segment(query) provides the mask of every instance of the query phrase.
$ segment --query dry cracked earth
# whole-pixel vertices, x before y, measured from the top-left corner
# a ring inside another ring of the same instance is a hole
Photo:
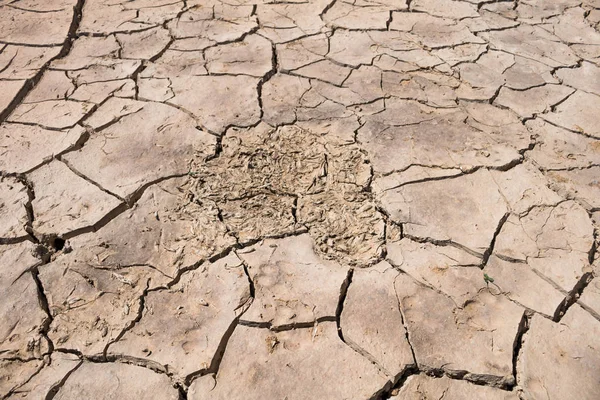
[[[600,266],[597,243],[600,224],[600,4],[598,0],[455,1],[451,0],[0,0],[0,399],[414,399],[515,399],[597,400],[600,396]]]

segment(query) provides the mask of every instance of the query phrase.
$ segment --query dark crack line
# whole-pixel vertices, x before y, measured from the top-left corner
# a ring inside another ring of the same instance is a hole
[[[39,266],[35,266],[31,271],[31,275],[36,285],[38,297],[38,302],[40,307],[44,312],[47,316],[40,328],[40,333],[45,339],[48,343],[48,353],[51,354],[54,350],[54,344],[48,335],[49,330],[52,323],[54,319],[49,306],[49,302],[47,297],[45,291],[43,284],[39,276]],[[47,257],[43,262],[50,262]]]
[[[324,17],[327,12],[334,6],[337,1],[338,0],[333,0],[328,4],[327,4],[325,8],[319,13],[319,16],[322,21],[324,21]]]
[[[227,345],[236,328],[238,324],[239,319],[235,318],[230,325],[225,333],[222,337],[219,343],[216,351],[211,360],[211,362],[208,368],[200,370],[186,376],[184,380],[185,384],[189,386],[193,380],[199,377],[210,374],[217,374],[224,355],[226,350]]]
[[[104,192],[124,203],[127,203],[127,200],[105,188],[101,186],[101,185],[80,172],[69,163],[61,157],[59,157],[58,160],[68,167],[73,173],[99,189]]]
[[[349,287],[352,281],[354,271],[351,267],[348,271],[347,275],[345,279],[342,283],[340,288],[340,292],[338,304],[336,310],[335,319],[337,328],[338,336],[342,342],[346,343],[344,338],[343,331],[341,325],[341,316],[343,312],[344,305],[348,290]]]
[[[403,236],[405,238],[418,243],[427,243],[432,244],[438,246],[449,246],[454,247],[476,257],[481,258],[483,257],[483,253],[473,250],[459,243],[455,242],[451,240],[441,240],[427,237],[423,238],[424,237],[419,237],[404,233]]]
[[[65,375],[60,381],[55,384],[51,386],[48,392],[45,397],[45,400],[52,400],[58,393],[67,381],[70,376],[78,369],[83,365],[83,361],[80,361],[75,367],[65,374]]]
[[[259,121],[263,119],[264,115],[263,103],[262,96],[262,91],[264,84],[268,82],[277,72],[279,67],[276,46],[271,41],[271,69],[258,81],[257,86],[257,99],[260,112],[259,117]]]
[[[500,219],[496,228],[489,246],[484,252],[482,257],[482,261],[480,267],[481,269],[485,268],[490,257],[493,253],[496,241],[501,232],[504,225],[508,219],[511,214],[510,212],[506,212],[501,219]]]
[[[553,322],[560,322],[571,306],[576,303],[585,289],[594,278],[594,274],[592,272],[588,272],[583,274],[574,287],[567,295],[563,301],[559,304],[553,316]]]
[[[384,392],[386,390],[393,384],[392,380],[395,380],[394,375],[383,366],[374,356],[350,339],[344,336],[343,330],[341,324],[341,319],[343,312],[345,302],[350,285],[351,285],[354,272],[352,268],[348,270],[347,275],[340,288],[340,294],[338,304],[336,310],[335,321],[339,338],[345,344],[358,354],[366,359],[372,364],[381,372],[389,378],[387,385],[371,398],[378,398],[380,392]]]
[[[313,321],[299,322],[289,323],[291,324],[274,325],[270,322],[251,321],[247,320],[239,319],[239,325],[249,327],[263,329],[267,329],[273,332],[282,332],[299,329],[307,329],[314,328],[321,323],[330,322],[336,322],[336,316],[325,316],[317,318]]]
[[[517,333],[513,345],[513,357],[512,355],[513,376],[516,384],[520,383],[519,382],[518,375],[518,363],[519,357],[524,340],[525,335],[529,329],[531,318],[533,314],[526,309],[523,314],[522,318],[518,326]]]

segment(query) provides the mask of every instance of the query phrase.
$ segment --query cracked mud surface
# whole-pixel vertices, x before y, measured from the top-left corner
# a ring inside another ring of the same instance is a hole
[[[397,399],[511,399],[594,400],[600,398],[600,115],[600,3],[595,0],[407,0],[232,0],[0,0],[0,399]]]

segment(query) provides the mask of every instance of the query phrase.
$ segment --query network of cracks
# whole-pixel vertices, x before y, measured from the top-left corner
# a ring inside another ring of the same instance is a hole
[[[395,0],[0,0],[0,399],[156,398],[161,399],[600,399],[600,267],[597,247],[600,216],[600,5],[597,0],[513,1]]]

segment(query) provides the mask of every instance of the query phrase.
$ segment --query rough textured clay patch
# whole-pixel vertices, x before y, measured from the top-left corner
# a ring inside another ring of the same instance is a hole
[[[366,264],[374,261],[378,256],[383,239],[383,221],[364,189],[369,184],[370,168],[364,155],[353,145],[329,145],[327,136],[293,126],[286,126],[276,129],[263,124],[255,128],[247,129],[230,129],[222,142],[222,154],[206,163],[199,163],[193,174],[197,182],[194,192],[198,198],[214,201],[223,211],[224,222],[234,234],[243,242],[263,237],[282,235],[305,226],[315,241],[317,250],[327,258],[335,258],[351,264]],[[252,206],[252,198],[262,199],[259,204]]]

